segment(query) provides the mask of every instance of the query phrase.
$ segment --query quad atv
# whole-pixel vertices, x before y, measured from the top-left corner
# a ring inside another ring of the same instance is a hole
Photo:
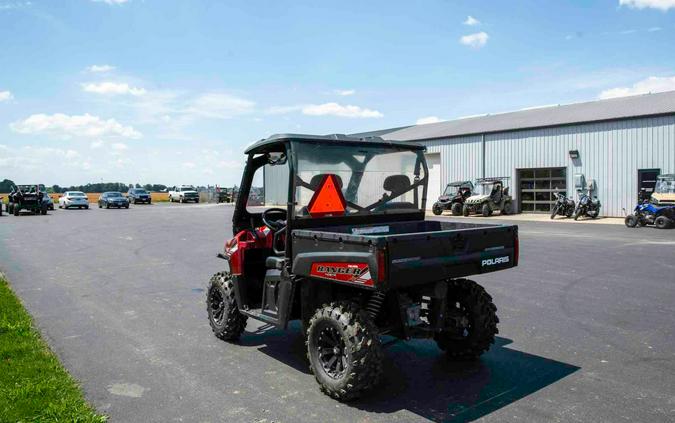
[[[505,181],[508,182],[509,177],[501,177],[497,178],[481,178],[476,181],[480,188],[481,193],[473,195],[465,200],[462,213],[465,217],[475,213],[480,213],[484,218],[492,215],[494,211],[499,211],[503,215],[511,214],[513,210],[512,202],[512,198],[509,194],[509,187],[504,187]]]
[[[448,184],[445,189],[442,195],[439,197],[437,202],[433,204],[432,211],[434,215],[441,215],[444,211],[449,209],[455,217],[462,214],[462,208],[466,198],[471,196],[474,187],[472,181],[456,181]]]
[[[48,204],[44,201],[44,197],[48,194],[42,190],[40,185],[37,184],[33,185],[14,185],[9,195],[8,213],[18,217],[23,209],[38,214],[46,215],[48,210]]]
[[[206,301],[209,323],[216,337],[233,342],[244,333],[248,317],[285,329],[290,320],[300,320],[306,341],[309,366],[323,392],[341,402],[358,397],[376,386],[382,375],[382,348],[380,336],[385,334],[399,339],[422,338],[432,339],[452,358],[465,360],[478,357],[493,344],[498,320],[492,299],[481,286],[465,277],[516,267],[518,260],[518,226],[425,221],[425,201],[428,177],[424,146],[406,142],[385,141],[380,138],[355,138],[343,136],[276,135],[250,145],[233,217],[233,236],[218,256],[227,260],[230,268],[214,275],[209,284]],[[268,166],[287,166],[288,199],[286,208],[246,208],[253,181]]]
[[[625,225],[632,228],[638,226],[654,225],[657,229],[667,229],[672,227],[675,223],[675,205],[660,207],[645,200],[644,202],[636,206],[632,214],[625,217]]]

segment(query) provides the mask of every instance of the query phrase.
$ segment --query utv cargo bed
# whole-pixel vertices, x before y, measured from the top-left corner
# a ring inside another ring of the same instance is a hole
[[[367,266],[372,278],[371,283],[362,282],[365,286],[384,290],[410,287],[444,279],[461,277],[500,270],[516,266],[518,258],[518,230],[516,225],[501,225],[430,221],[414,221],[362,226],[336,226],[306,230],[296,230],[292,231],[293,273],[311,277],[318,276],[312,267],[315,263],[353,263]],[[384,285],[375,282],[386,281]]]

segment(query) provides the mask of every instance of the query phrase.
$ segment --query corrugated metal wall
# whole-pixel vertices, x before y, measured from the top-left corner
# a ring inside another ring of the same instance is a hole
[[[482,167],[482,154],[481,135],[476,136],[459,137],[449,140],[439,140],[422,142],[427,148],[427,153],[441,153],[441,189],[444,189],[446,184],[453,181],[468,180],[472,180],[481,177]],[[437,199],[428,199],[428,207]]]
[[[574,173],[584,173],[586,180],[595,179],[597,186],[596,194],[602,204],[602,215],[623,216],[622,207],[631,211],[635,204],[637,193],[637,169],[660,168],[662,173],[675,173],[675,116],[666,116],[567,126],[490,134],[485,134],[485,176],[511,176],[512,194],[517,197],[517,169],[552,167],[563,167],[567,169],[567,180],[568,192],[572,193]],[[441,172],[442,184],[455,180],[474,179],[481,176],[482,166],[482,154],[481,135],[423,142],[430,152],[441,152]],[[580,158],[574,161],[569,158],[569,150],[579,150]]]

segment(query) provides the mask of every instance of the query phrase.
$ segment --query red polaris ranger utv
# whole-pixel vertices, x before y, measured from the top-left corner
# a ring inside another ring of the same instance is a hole
[[[518,226],[424,221],[428,174],[424,146],[405,142],[391,142],[376,138],[353,138],[344,136],[276,135],[253,144],[246,151],[248,158],[233,218],[233,238],[225,244],[225,252],[218,255],[229,261],[229,272],[218,273],[211,279],[207,295],[208,320],[216,336],[229,342],[238,339],[244,330],[249,317],[286,329],[289,320],[302,320],[310,368],[324,393],[339,400],[351,400],[378,384],[382,371],[380,335],[390,335],[401,339],[430,338],[453,359],[475,358],[488,350],[497,331],[496,307],[482,286],[464,277],[515,267],[518,261]],[[287,188],[286,206],[261,211],[246,205],[254,180],[259,181],[264,168],[266,183]]]

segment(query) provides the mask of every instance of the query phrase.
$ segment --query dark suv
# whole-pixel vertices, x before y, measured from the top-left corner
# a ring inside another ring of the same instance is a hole
[[[133,188],[128,190],[127,196],[129,203],[136,204],[140,203],[144,203],[151,204],[151,195],[145,189],[137,188]]]

